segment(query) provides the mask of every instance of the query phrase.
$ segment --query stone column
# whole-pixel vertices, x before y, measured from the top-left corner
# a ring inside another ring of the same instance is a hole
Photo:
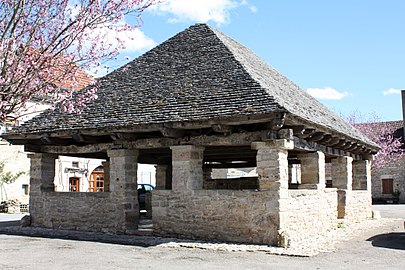
[[[348,201],[347,200],[347,195],[351,192],[352,188],[352,164],[353,158],[345,156],[332,159],[332,187],[338,188],[338,218],[344,218],[346,215]]]
[[[43,193],[49,192],[53,192],[55,188],[54,184],[55,172],[55,160],[57,159],[57,155],[40,153],[33,154],[27,154],[30,159],[30,194],[29,201],[31,221],[31,226],[46,226],[46,213],[47,209],[44,206],[44,202],[45,198]]]
[[[357,161],[353,161],[353,189],[356,190],[367,190],[371,192],[371,161],[365,160],[355,160]]]
[[[33,154],[27,154],[31,161],[30,172],[30,195],[36,192],[53,192],[55,188],[54,184],[55,174],[55,161],[58,157],[57,155],[40,153]]]
[[[345,156],[344,156],[333,159],[332,160],[332,186],[336,188],[341,189],[352,190],[352,164],[353,158]]]
[[[326,185],[325,174],[325,156],[323,152],[317,151],[319,152],[309,153],[298,155],[298,159],[301,161],[301,184],[299,185],[299,189],[324,189]]]
[[[284,198],[288,197],[288,149],[293,149],[293,142],[288,140],[274,140],[276,141],[264,142],[252,142],[252,148],[258,151],[256,156],[257,166],[257,172],[259,180],[259,190],[270,190],[279,192],[280,198]]]
[[[288,232],[285,231],[286,225],[288,228],[289,220],[287,209],[288,199],[288,150],[294,148],[294,143],[290,140],[281,139],[267,142],[252,142],[252,149],[258,150],[256,158],[257,164],[257,171],[259,183],[259,189],[267,194],[268,200],[266,204],[266,211],[263,212],[263,217],[266,217],[266,222],[261,225],[265,226],[268,232],[265,238],[268,243],[286,247],[288,246],[289,239]]]
[[[203,174],[202,163],[203,159],[204,147],[191,145],[182,145],[178,146],[174,146],[170,147],[172,151],[172,190],[194,190],[203,188]]]
[[[110,190],[110,162],[108,161],[103,161],[102,164],[104,172],[104,192],[109,192]]]
[[[156,186],[155,188],[159,190],[163,190],[166,189],[167,172],[168,166],[166,165],[157,165],[155,166],[156,172]]]
[[[137,188],[137,169],[138,165],[137,163],[139,152],[138,150],[130,149],[116,149],[112,150],[108,150],[107,153],[110,158],[110,190],[112,198],[116,201],[117,213],[117,219],[116,221],[120,228],[117,229],[124,233],[133,234],[137,230],[139,219],[139,206]]]

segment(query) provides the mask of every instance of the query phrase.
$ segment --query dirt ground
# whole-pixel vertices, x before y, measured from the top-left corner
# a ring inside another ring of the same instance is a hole
[[[146,247],[138,245],[125,245],[104,243],[92,241],[65,240],[61,239],[12,235],[0,233],[0,269],[196,269],[320,269],[404,269],[405,259],[405,232],[404,228],[405,210],[405,205],[392,205],[388,206],[376,206],[381,213],[383,226],[371,228],[365,228],[354,235],[338,244],[335,251],[323,253],[310,257],[297,257],[273,255],[262,252],[235,252],[179,247],[168,247],[157,245]],[[384,219],[389,216],[390,220]]]

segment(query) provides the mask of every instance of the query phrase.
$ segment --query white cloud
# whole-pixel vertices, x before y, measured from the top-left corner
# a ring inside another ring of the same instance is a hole
[[[135,28],[120,32],[118,32],[112,28],[108,27],[104,27],[97,30],[95,30],[100,32],[93,32],[94,36],[101,36],[104,43],[107,44],[111,44],[111,48],[119,47],[119,43],[116,38],[118,38],[124,42],[125,48],[119,50],[119,54],[116,58],[119,60],[113,61],[114,60],[109,61],[103,65],[92,67],[86,70],[91,76],[95,77],[99,77],[103,76],[120,66],[131,60],[126,54],[130,54],[139,52],[143,52],[157,45],[156,44],[155,41],[145,35],[139,28]]]
[[[251,4],[246,0],[242,0],[240,3],[240,5],[247,5],[249,9],[252,13],[256,13],[258,12],[258,8],[255,6]]]
[[[252,13],[257,13],[258,12],[258,8],[256,6],[252,5],[250,5],[249,8]]]
[[[383,94],[384,96],[389,95],[397,94],[401,94],[401,90],[400,89],[390,88],[390,89],[383,91]]]
[[[330,100],[339,100],[343,98],[348,96],[350,94],[347,92],[340,92],[330,87],[327,87],[323,88],[309,88],[308,87],[307,92],[314,97],[319,99]]]
[[[194,1],[186,0],[166,0],[147,9],[160,15],[164,15],[169,14],[170,17],[167,22],[174,23],[188,21],[195,21],[203,23],[210,21],[212,21],[218,24],[224,24],[229,22],[230,10],[231,10],[243,5],[247,5],[252,12],[257,12],[257,7],[248,4],[246,0],[192,0]]]
[[[125,45],[125,49],[119,49],[120,53],[127,52],[125,53],[148,50],[156,45],[156,44],[153,40],[145,35],[139,28],[135,28],[120,32],[118,32],[113,28],[107,26],[96,30],[93,30],[94,34],[98,36],[103,37],[102,39],[105,44],[111,44],[111,48],[119,47],[118,38],[123,41],[124,41]]]

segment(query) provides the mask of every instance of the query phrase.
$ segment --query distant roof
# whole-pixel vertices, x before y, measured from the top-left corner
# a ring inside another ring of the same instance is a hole
[[[404,124],[403,120],[399,120],[397,121],[386,121],[378,122],[360,123],[353,125],[356,127],[368,126],[372,129],[380,132],[384,132],[384,133],[393,135],[396,138],[402,138],[403,142],[404,140]]]
[[[301,121],[328,129],[374,146],[377,146],[356,129],[258,57],[250,50],[219,31],[205,24],[196,24],[174,36],[123,67],[99,79],[98,99],[91,102],[81,115],[61,113],[56,111],[47,111],[14,130],[15,133],[38,133],[71,130],[126,127],[135,128],[140,125],[201,121],[208,121],[218,119],[230,119],[240,116],[264,115],[275,113],[288,113]]]

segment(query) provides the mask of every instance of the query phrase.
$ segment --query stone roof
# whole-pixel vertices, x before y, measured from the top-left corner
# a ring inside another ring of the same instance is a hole
[[[264,115],[281,112],[292,115],[301,121],[328,129],[361,141],[374,147],[374,143],[326,107],[258,57],[250,50],[219,31],[205,24],[196,24],[174,36],[123,67],[99,79],[98,99],[92,101],[80,115],[62,113],[55,111],[47,111],[14,130],[15,133],[42,133],[55,131],[125,127],[130,128],[147,125],[180,122],[207,121],[218,119],[229,119],[240,116]]]

